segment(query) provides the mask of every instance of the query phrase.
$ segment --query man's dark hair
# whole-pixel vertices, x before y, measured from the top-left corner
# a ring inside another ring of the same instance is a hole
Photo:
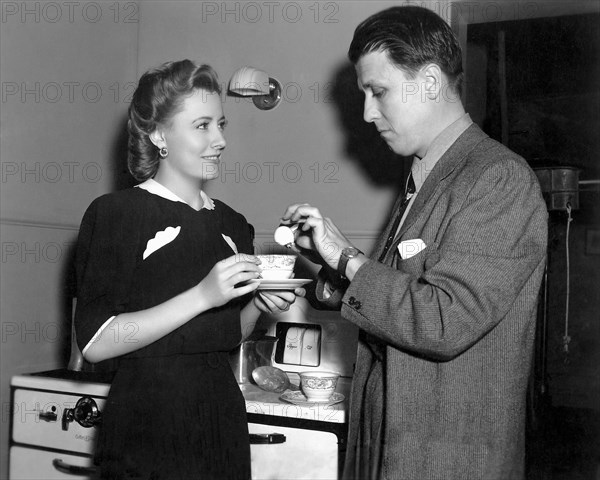
[[[400,6],[390,8],[377,13],[363,21],[356,29],[348,53],[350,61],[355,65],[364,54],[378,51],[387,53],[391,62],[404,71],[409,77],[413,77],[420,68],[430,62],[439,66],[448,79],[450,85],[460,96],[463,82],[462,55],[457,38],[448,24],[434,12],[426,8],[414,6]]]

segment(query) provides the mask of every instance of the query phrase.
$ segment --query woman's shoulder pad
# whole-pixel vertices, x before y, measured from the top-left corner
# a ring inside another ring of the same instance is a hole
[[[212,198],[215,205],[215,211],[220,212],[221,216],[225,216],[246,220],[244,216],[225,203],[217,199]]]
[[[139,202],[144,196],[139,194],[142,192],[137,188],[130,188],[121,190],[104,194],[96,198],[91,203],[99,208],[117,206],[121,208],[125,208],[128,206],[133,206],[131,202]]]

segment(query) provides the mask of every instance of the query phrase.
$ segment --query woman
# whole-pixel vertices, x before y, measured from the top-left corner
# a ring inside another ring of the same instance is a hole
[[[87,361],[96,362],[120,356],[119,365],[105,406],[97,453],[102,478],[169,479],[250,479],[250,454],[244,401],[228,362],[228,352],[252,331],[261,311],[275,313],[285,309],[305,291],[257,293],[260,260],[252,255],[252,230],[244,217],[223,203],[208,197],[202,190],[206,181],[218,175],[218,164],[226,143],[223,134],[225,124],[217,76],[209,66],[198,66],[188,60],[167,63],[142,75],[129,107],[129,170],[140,184],[133,188],[102,196],[91,203],[82,220],[77,251],[78,306],[76,313],[77,339]]]

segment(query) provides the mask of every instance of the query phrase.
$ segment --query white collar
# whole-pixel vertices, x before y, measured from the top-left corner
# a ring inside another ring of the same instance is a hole
[[[147,191],[150,193],[172,201],[185,203],[189,205],[189,204],[179,197],[166,187],[153,179],[149,179],[144,182],[135,186]],[[200,194],[203,201],[203,205],[202,209],[214,210],[215,206],[213,201],[204,191],[200,190]]]
[[[414,157],[411,170],[417,193],[419,191],[436,164],[457,139],[461,136],[468,127],[473,123],[468,113],[465,113],[441,132],[433,141],[428,150],[425,156],[421,159]]]

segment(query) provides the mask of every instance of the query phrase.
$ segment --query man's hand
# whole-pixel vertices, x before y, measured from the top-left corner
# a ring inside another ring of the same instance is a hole
[[[353,245],[329,218],[323,217],[318,209],[308,204],[294,204],[288,206],[282,218],[282,224],[301,223],[300,232],[297,236],[295,244],[298,252],[313,262],[328,266],[336,271],[342,249]]]

